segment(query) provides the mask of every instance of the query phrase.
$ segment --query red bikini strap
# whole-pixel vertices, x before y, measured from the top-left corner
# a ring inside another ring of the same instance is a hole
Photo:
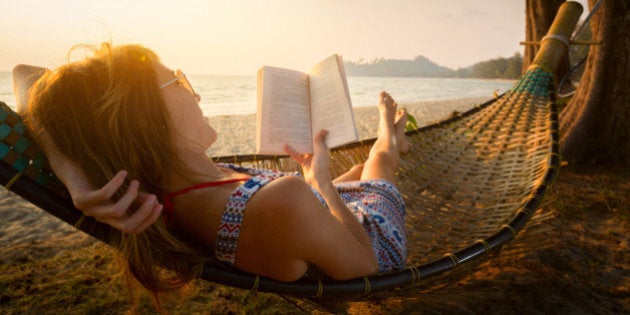
[[[224,185],[227,184],[248,180],[250,178],[234,178],[220,181],[200,183],[180,190],[172,193],[165,193],[163,197],[163,204],[164,208],[163,215],[166,222],[169,223],[173,222],[173,212],[174,210],[172,198],[189,192],[193,190]]]
[[[183,194],[187,193],[193,190],[211,187],[219,186],[232,183],[249,180],[248,179],[250,178],[232,178],[234,179],[230,179],[219,181],[200,183],[183,189],[175,192],[173,193],[167,193],[171,198]]]

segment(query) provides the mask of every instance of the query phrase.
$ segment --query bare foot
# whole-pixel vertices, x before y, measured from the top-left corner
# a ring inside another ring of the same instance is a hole
[[[379,96],[379,100],[378,107],[380,116],[379,123],[379,131],[378,129],[379,136],[387,136],[387,134],[395,132],[394,127],[395,118],[397,110],[397,104],[390,95],[386,91],[382,91]]]
[[[396,139],[397,145],[400,153],[403,154],[408,152],[410,148],[411,144],[407,140],[406,136],[405,131],[407,120],[407,113],[406,109],[402,108],[396,114],[395,123],[394,123]]]

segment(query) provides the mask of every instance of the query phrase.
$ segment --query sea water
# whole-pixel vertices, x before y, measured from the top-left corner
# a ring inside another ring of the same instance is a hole
[[[416,78],[402,77],[398,78],[388,77],[348,77],[347,80],[353,107],[376,106],[378,93],[382,90],[386,90],[401,104],[423,101],[485,97],[491,99],[494,93],[501,93],[511,88],[514,82],[506,80],[464,79],[454,78]],[[200,105],[205,116],[236,115],[256,113],[256,76],[251,76],[188,75],[188,79],[201,97]],[[11,76],[10,72],[0,72],[0,99],[15,109],[16,101],[13,95]]]

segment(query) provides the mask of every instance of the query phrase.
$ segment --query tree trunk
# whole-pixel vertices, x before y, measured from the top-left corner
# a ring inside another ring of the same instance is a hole
[[[603,40],[601,45],[591,47],[578,89],[572,99],[560,114],[561,151],[564,159],[574,164],[599,163],[620,163],[630,166],[630,59],[630,11],[630,1],[622,0],[605,0],[591,20],[591,28],[594,40]],[[589,0],[591,9],[597,1]]]
[[[564,0],[526,0],[526,41],[531,42],[539,41],[545,36],[551,25],[561,4],[565,2]],[[523,72],[525,72],[532,62],[540,47],[537,45],[526,45],[524,50],[523,65]],[[569,62],[567,58],[559,64],[555,74],[558,79],[568,71],[569,67]]]

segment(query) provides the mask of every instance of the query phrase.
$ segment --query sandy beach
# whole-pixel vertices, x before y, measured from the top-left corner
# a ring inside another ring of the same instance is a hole
[[[209,149],[208,154],[212,156],[224,156],[253,153],[255,149],[256,124],[255,115],[246,115],[222,116],[210,117],[210,123],[217,131],[219,135],[217,142]],[[440,120],[450,115],[453,111],[457,111],[461,112],[469,109],[490,99],[490,97],[478,97],[480,98],[459,99],[399,104],[399,107],[404,107],[416,118],[419,126],[426,125]],[[375,107],[360,107],[354,109],[355,121],[360,139],[364,139],[371,138],[376,136],[378,117],[378,113]],[[376,107],[376,95],[374,105]]]
[[[64,309],[68,313],[123,313],[130,308],[122,280],[109,275],[112,269],[102,267],[103,261],[108,261],[105,246],[13,194],[1,187],[0,197],[0,274],[0,313],[46,313],[52,309],[54,313]],[[401,301],[374,304],[360,303],[351,306],[350,313],[405,313],[416,309],[413,305],[438,313],[459,310],[467,313],[513,311],[519,313],[534,309],[519,309],[514,307],[530,304],[535,297],[528,293],[517,303],[513,302],[521,292],[515,291],[519,286],[526,290],[537,291],[537,283],[550,290],[559,283],[548,283],[535,275],[542,271],[535,268],[528,273],[528,267],[509,265],[503,269],[500,264],[498,268],[484,270],[485,274],[472,275],[472,289],[488,293],[488,288],[493,288],[494,295],[481,299],[478,295],[455,291],[449,295],[433,295],[434,306],[430,303],[431,299],[423,299],[415,304]],[[247,292],[204,283],[204,295],[186,298],[180,305],[186,304],[185,309],[175,308],[172,313],[222,313],[226,312],[247,313],[250,306],[255,313],[268,307],[280,307],[279,312],[296,311],[289,303],[272,295],[264,296],[264,302],[249,299]],[[210,117],[210,121],[219,134],[218,141],[208,153],[213,156],[254,153],[255,121],[254,115]],[[613,290],[617,296],[607,296],[604,292],[596,296],[602,307],[610,307],[619,312],[629,311],[628,245],[627,238],[620,246],[625,253],[608,262],[601,262],[601,268],[611,268],[620,272],[615,274]],[[445,118],[454,111],[464,111],[489,99],[487,98],[454,100],[400,104],[417,118],[420,126]],[[374,137],[376,132],[377,110],[372,107],[355,109],[356,121],[361,139]],[[590,298],[571,291],[565,299],[560,291],[553,296],[555,300],[544,303],[549,307],[537,310],[542,312],[564,310],[591,313],[599,313],[600,308],[586,309],[582,307],[562,308],[549,308],[556,303],[570,303],[574,299]],[[613,221],[609,230],[602,228],[608,236],[627,233],[627,218],[620,224]],[[565,268],[564,260],[573,260],[576,256],[564,250],[566,257],[559,257],[558,269]],[[501,300],[501,291],[509,287],[515,296]],[[76,304],[84,300],[97,306],[78,310]],[[442,303],[450,299],[468,304],[463,308]],[[605,249],[600,246],[592,250],[610,254],[617,249]],[[498,279],[495,284],[484,281],[485,277],[491,277],[493,273]],[[621,193],[630,191],[627,183],[621,186]],[[535,259],[526,255],[525,264],[532,264]],[[578,280],[560,283],[574,286]],[[555,264],[543,261],[547,269]],[[605,279],[593,285],[605,286]],[[588,181],[578,177],[570,181]],[[582,276],[590,271],[575,272]],[[75,297],[74,301],[66,301],[70,296]],[[505,278],[506,273],[517,278]],[[557,271],[541,270],[552,274]],[[616,197],[627,201],[627,197]],[[475,277],[482,277],[477,283]],[[623,263],[620,267],[612,264]],[[72,285],[67,283],[74,278]],[[570,238],[577,237],[567,233]],[[598,211],[598,216],[605,215]],[[594,289],[588,288],[587,293]]]

